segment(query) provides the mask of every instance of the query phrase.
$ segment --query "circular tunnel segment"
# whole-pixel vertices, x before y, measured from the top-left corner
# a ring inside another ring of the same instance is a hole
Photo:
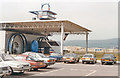
[[[9,38],[8,45],[8,50],[10,54],[20,54],[26,51],[27,49],[27,41],[26,37],[22,34],[11,34],[13,35]]]
[[[49,54],[50,50],[51,47],[49,46],[47,42],[49,42],[49,39],[46,37],[41,37],[37,38],[37,40],[33,40],[31,44],[31,51],[33,52],[40,53]]]

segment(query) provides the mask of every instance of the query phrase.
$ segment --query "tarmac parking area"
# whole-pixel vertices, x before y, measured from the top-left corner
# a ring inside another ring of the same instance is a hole
[[[23,74],[14,74],[10,76],[4,77],[7,78],[30,78],[34,77],[34,78],[39,76],[43,76],[41,77],[46,76],[118,76],[118,64],[112,65],[101,65],[100,63],[94,64],[83,64],[79,63],[73,64],[75,63],[70,63],[66,64],[62,62],[59,62],[54,65],[50,66],[46,69],[40,69],[37,71],[26,72]]]

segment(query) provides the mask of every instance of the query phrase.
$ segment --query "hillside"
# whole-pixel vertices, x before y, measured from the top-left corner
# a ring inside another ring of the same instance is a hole
[[[96,48],[94,47],[101,48],[113,48],[114,46],[114,48],[118,47],[118,38],[114,38],[114,39],[100,40],[89,40],[89,47],[92,48]],[[86,45],[85,40],[68,40],[70,41],[65,41],[64,45],[67,46],[78,46],[85,47],[85,43]]]

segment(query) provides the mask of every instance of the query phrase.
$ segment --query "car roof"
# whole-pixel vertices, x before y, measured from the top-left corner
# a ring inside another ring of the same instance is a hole
[[[21,55],[16,55],[18,56],[22,56],[26,57],[30,55],[19,54]]]
[[[30,53],[37,54],[35,52],[26,52],[22,54],[28,53]]]
[[[87,55],[95,55],[93,54],[84,54]]]

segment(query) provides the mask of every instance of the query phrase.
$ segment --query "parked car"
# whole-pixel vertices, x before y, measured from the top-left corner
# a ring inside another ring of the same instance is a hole
[[[0,63],[0,78],[2,78],[2,77],[7,75],[9,72],[9,66],[2,63]]]
[[[112,54],[104,54],[104,55],[101,60],[101,64],[105,64],[110,63],[114,65],[115,64],[117,60],[115,56]]]
[[[57,61],[62,61],[62,57],[64,57],[59,53],[51,53],[49,57],[52,58],[56,59],[54,60]]]
[[[83,65],[85,61],[86,62],[93,63],[93,64],[97,63],[97,59],[94,54],[85,54],[82,58],[82,63]]]
[[[0,63],[2,63],[8,65],[10,67],[9,70],[12,75],[14,72],[20,72],[24,73],[24,71],[29,71],[31,66],[29,63],[28,63],[17,61],[13,58],[15,57],[10,56],[12,55],[4,54],[0,54]]]
[[[34,57],[27,55],[19,55],[15,57],[16,60],[21,61],[27,62],[31,64],[31,69],[36,70],[38,70],[38,68],[45,67],[44,61],[42,60],[40,60]]]
[[[63,61],[64,63],[69,62],[75,62],[73,63],[79,62],[79,58],[80,59],[78,55],[74,53],[68,53],[63,56]]]
[[[25,55],[30,55],[39,59],[40,60],[44,60],[44,63],[47,65],[43,68],[47,68],[47,66],[54,65],[55,63],[55,59],[54,58],[50,58],[41,53],[30,52],[26,52],[22,54]]]

